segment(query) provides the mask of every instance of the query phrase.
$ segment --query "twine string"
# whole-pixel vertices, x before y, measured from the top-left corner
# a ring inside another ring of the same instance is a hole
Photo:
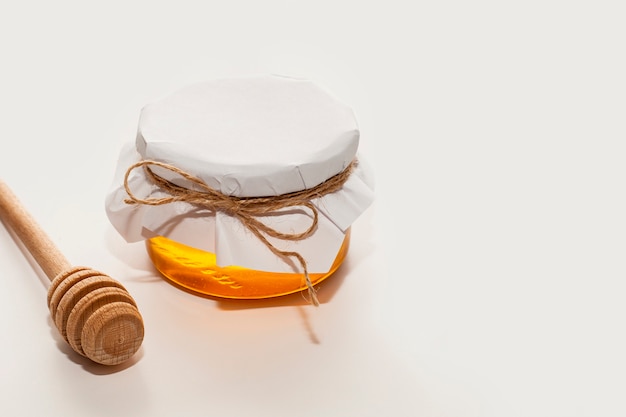
[[[277,257],[296,259],[301,266],[311,303],[319,307],[319,301],[309,275],[305,258],[299,252],[280,250],[267,239],[270,237],[287,241],[300,241],[313,235],[318,225],[319,212],[311,200],[340,190],[358,162],[353,160],[346,169],[315,187],[281,195],[264,197],[239,197],[226,195],[210,187],[201,179],[173,165],[153,160],[142,160],[128,167],[124,177],[124,187],[128,197],[124,202],[130,204],[157,206],[177,202],[184,202],[216,212],[220,211],[237,219]],[[310,226],[302,232],[283,233],[258,220],[258,216],[270,214],[280,214],[278,210],[296,207],[308,210],[312,216]],[[159,187],[168,196],[160,197],[140,198],[134,194],[129,185],[129,179],[132,172],[139,168],[143,168],[148,180]],[[176,174],[188,181],[194,189],[178,185],[154,173],[151,167],[158,167]]]

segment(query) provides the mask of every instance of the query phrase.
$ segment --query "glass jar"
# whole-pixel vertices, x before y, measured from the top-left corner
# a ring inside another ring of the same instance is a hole
[[[120,156],[113,187],[106,200],[107,213],[112,224],[128,242],[145,240],[149,257],[162,275],[176,284],[194,292],[219,297],[242,299],[268,298],[293,293],[312,287],[332,275],[341,265],[348,253],[351,224],[373,201],[373,186],[370,172],[357,157],[359,133],[353,111],[316,84],[306,80],[273,76],[220,79],[191,85],[142,108],[136,141],[124,147]],[[242,213],[232,208],[253,199],[267,200],[271,208]],[[307,194],[306,201],[274,207],[276,201]],[[221,201],[205,201],[205,196],[214,194]],[[309,228],[311,233],[293,238]],[[228,200],[226,209],[221,204],[222,199]],[[337,181],[333,189],[327,185]]]

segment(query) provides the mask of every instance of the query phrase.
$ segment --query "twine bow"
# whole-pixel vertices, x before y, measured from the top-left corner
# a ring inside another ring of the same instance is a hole
[[[267,236],[287,241],[297,241],[305,239],[313,235],[317,227],[319,214],[311,200],[338,191],[348,178],[357,162],[353,160],[345,170],[316,186],[305,190],[275,196],[263,197],[239,197],[226,195],[210,187],[202,180],[172,165],[152,160],[142,160],[130,166],[127,170],[124,177],[124,187],[128,197],[124,203],[157,206],[177,202],[185,202],[189,204],[208,209],[214,212],[220,211],[237,219],[273,253],[277,256],[283,258],[295,258],[301,266],[308,291],[312,302],[316,306],[320,305],[309,275],[306,261],[300,253],[293,251],[286,251],[278,249],[268,240]],[[298,233],[282,233],[268,226],[256,218],[259,216],[276,213],[280,210],[291,207],[299,207],[309,210],[312,216],[311,224],[305,231]],[[167,197],[155,198],[139,198],[130,190],[129,181],[130,174],[136,169],[143,167],[148,179],[166,193]],[[151,165],[173,172],[188,181],[196,189],[180,186],[157,175],[150,169]]]

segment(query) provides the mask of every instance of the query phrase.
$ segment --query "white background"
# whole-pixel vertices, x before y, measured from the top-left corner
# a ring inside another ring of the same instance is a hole
[[[284,1],[126,1],[92,2],[59,0],[4,3],[0,8],[0,174],[71,261],[100,269],[123,282],[137,301],[146,323],[146,338],[138,355],[128,364],[110,369],[90,365],[62,343],[46,312],[46,278],[17,245],[11,233],[0,226],[0,416],[604,416],[626,416],[625,202],[626,16],[621,1],[434,1],[430,2]],[[226,302],[190,295],[161,280],[149,264],[142,244],[127,245],[109,226],[103,205],[122,143],[133,140],[141,106],[186,84],[222,76],[267,73],[306,77],[322,84],[355,109],[362,132],[361,150],[376,170],[377,201],[353,226],[353,245],[344,269],[320,288],[321,308],[310,307],[298,295],[268,302]]]

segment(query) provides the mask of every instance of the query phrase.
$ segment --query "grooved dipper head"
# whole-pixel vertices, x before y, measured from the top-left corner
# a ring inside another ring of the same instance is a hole
[[[58,330],[74,351],[98,363],[106,365],[114,365],[124,362],[133,356],[141,345],[144,335],[143,320],[132,297],[119,282],[95,270],[84,267],[75,267],[56,276],[52,283],[48,292],[48,304],[52,318]]]

